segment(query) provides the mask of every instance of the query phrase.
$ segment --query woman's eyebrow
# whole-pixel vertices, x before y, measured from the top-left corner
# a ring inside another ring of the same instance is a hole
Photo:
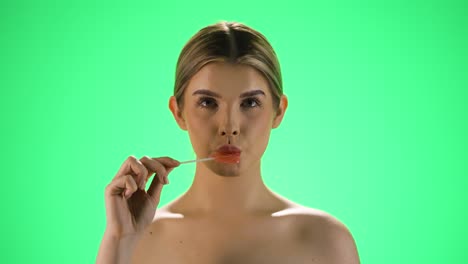
[[[252,96],[261,95],[265,96],[265,93],[261,90],[254,90],[246,92],[245,92],[240,95],[240,98],[248,97]]]
[[[192,94],[193,96],[198,95],[205,95],[214,97],[219,98],[220,98],[222,97],[218,94],[212,91],[204,89],[199,89],[201,90],[197,90]]]
[[[210,90],[204,89],[199,89],[201,90],[197,90],[192,94],[193,96],[198,95],[204,95],[211,96],[216,98],[220,98],[222,97],[218,94]],[[259,95],[261,95],[265,96],[265,93],[261,90],[251,90],[253,91],[248,91],[241,94],[240,97],[241,98],[254,96]]]

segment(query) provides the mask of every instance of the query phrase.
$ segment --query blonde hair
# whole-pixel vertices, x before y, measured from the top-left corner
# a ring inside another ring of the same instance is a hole
[[[232,22],[222,21],[201,29],[189,40],[183,48],[177,61],[174,93],[179,107],[183,108],[183,94],[190,80],[202,67],[211,62],[225,62],[237,64],[242,64],[251,66],[263,74],[268,81],[270,90],[273,96],[273,104],[277,109],[281,97],[283,93],[282,82],[280,67],[276,54],[266,37],[259,32],[239,22]]]

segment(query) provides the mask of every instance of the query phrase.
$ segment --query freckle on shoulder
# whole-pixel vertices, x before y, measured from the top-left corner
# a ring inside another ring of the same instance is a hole
[[[168,226],[168,225],[171,221],[172,220],[180,218],[181,217],[177,214],[172,213],[167,210],[165,206],[162,207],[158,208],[157,208],[156,212],[152,221],[147,228],[145,233],[150,235],[156,233],[161,234]]]

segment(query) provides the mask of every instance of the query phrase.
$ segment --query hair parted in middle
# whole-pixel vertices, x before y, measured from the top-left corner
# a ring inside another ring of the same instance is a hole
[[[283,94],[282,80],[279,62],[276,54],[271,45],[264,35],[250,27],[238,22],[232,22],[222,21],[203,28],[196,33],[185,45],[182,50],[177,61],[174,91],[174,95],[180,108],[183,108],[183,94],[190,80],[202,67],[211,62],[225,62],[235,64],[241,64],[251,66],[260,72],[265,77],[269,84],[270,91],[272,92],[274,108],[278,107],[280,99]]]

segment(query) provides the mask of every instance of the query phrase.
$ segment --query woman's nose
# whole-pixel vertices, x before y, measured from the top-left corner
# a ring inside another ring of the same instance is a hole
[[[238,131],[236,130],[231,130],[233,131],[227,130],[221,130],[221,136],[232,135],[238,135]]]
[[[222,136],[226,136],[230,137],[231,136],[235,136],[239,135],[238,116],[234,113],[230,112],[232,113],[227,113],[223,116],[219,129],[219,134]]]

